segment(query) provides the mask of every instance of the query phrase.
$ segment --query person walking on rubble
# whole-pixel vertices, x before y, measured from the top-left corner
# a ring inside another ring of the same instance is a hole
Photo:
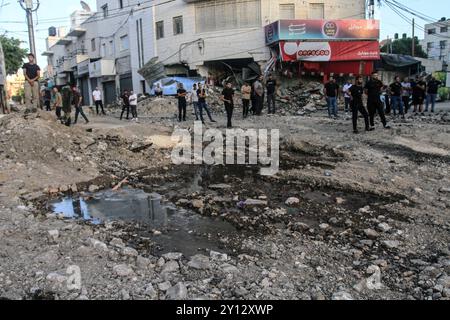
[[[200,119],[204,125],[204,123],[205,123],[203,115],[203,110],[205,110],[211,122],[215,123],[216,122],[212,117],[211,111],[210,110],[207,104],[206,97],[207,99],[207,90],[206,85],[203,86],[200,82],[198,85],[197,93],[199,102],[198,103],[198,107],[200,115]]]
[[[82,107],[83,99],[83,98],[77,86],[74,86],[73,89],[73,104],[75,108],[75,119],[73,125],[77,124],[78,118],[80,114],[84,119],[87,125],[89,122],[89,121],[83,110],[83,105]]]
[[[361,113],[363,115],[365,123],[365,131],[372,131],[369,125],[369,116],[367,111],[363,104],[363,96],[364,92],[363,83],[363,78],[360,76],[358,76],[355,81],[355,84],[353,85],[345,92],[348,96],[350,100],[350,104],[352,112],[353,130],[354,133],[357,134],[359,133],[357,124],[358,120],[358,113]]]
[[[227,115],[227,128],[232,128],[232,119],[234,107],[234,91],[230,82],[229,81],[226,85],[226,86],[222,92],[221,100],[224,102]]]
[[[387,123],[384,110],[383,105],[381,101],[381,91],[384,85],[379,79],[379,76],[377,72],[373,72],[370,80],[366,83],[365,88],[365,93],[368,97],[367,104],[369,115],[370,125],[371,129],[375,129],[375,117],[376,113],[378,113],[385,129],[390,129]]]

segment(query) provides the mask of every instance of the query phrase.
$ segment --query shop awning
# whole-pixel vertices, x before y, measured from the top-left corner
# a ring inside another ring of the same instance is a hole
[[[420,61],[413,58],[412,56],[395,54],[381,54],[381,59],[384,64],[394,67],[405,67],[415,65],[420,63]]]

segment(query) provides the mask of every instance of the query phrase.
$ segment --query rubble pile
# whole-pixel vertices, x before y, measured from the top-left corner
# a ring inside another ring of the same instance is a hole
[[[322,84],[318,82],[301,82],[299,85],[287,88],[281,88],[278,93],[277,103],[279,103],[278,108],[282,115],[299,115],[301,116],[310,113],[316,112],[316,111],[326,107],[326,102],[324,99],[323,90],[324,88]]]
[[[141,100],[138,104],[138,114],[145,116],[156,117],[160,116],[163,117],[171,117],[176,114],[178,114],[178,101],[176,97],[168,96],[160,98],[151,97]]]
[[[89,177],[95,177],[104,172],[112,173],[118,176],[125,176],[130,169],[147,166],[151,163],[157,163],[157,159],[151,156],[151,141],[147,141],[145,137],[107,134],[99,134],[90,129],[85,129],[75,126],[67,127],[57,122],[53,115],[45,112],[39,112],[36,116],[30,119],[17,114],[4,117],[0,119],[0,142],[2,149],[0,155],[1,164],[0,169],[6,171],[15,166],[19,166],[19,171],[31,171],[48,179],[47,190],[62,191],[67,191],[71,184],[64,185],[56,184],[51,180],[57,180],[56,176],[64,176],[66,181],[70,181],[72,175],[80,174]],[[11,172],[11,177],[16,176]]]

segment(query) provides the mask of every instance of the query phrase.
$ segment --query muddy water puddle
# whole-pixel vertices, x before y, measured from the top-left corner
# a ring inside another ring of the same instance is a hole
[[[135,230],[139,237],[149,238],[153,246],[147,247],[151,254],[162,254],[170,252],[180,252],[187,256],[195,255],[200,251],[208,251],[213,250],[231,253],[230,249],[226,248],[221,241],[222,237],[233,235],[237,231],[233,226],[220,218],[204,217],[185,209],[177,208],[174,204],[163,201],[162,196],[156,193],[147,193],[139,189],[125,188],[118,191],[107,190],[91,195],[79,197],[67,197],[49,202],[48,206],[55,214],[63,214],[65,218],[81,219],[96,224],[111,221],[123,221],[140,227]]]

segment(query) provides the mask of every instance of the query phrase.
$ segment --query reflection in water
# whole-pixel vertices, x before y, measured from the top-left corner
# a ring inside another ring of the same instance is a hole
[[[156,226],[163,226],[167,224],[167,211],[172,209],[161,206],[161,196],[158,194],[147,194],[140,190],[126,188],[118,192],[111,191],[111,190],[98,193],[93,197],[85,198],[74,198],[68,197],[51,203],[52,210],[56,213],[62,214],[67,218],[83,219],[97,224],[102,221],[113,220],[132,220],[150,223]]]
[[[152,254],[172,252],[181,252],[187,257],[197,254],[199,250],[227,251],[219,241],[222,236],[234,234],[236,230],[232,225],[222,220],[201,216],[193,212],[178,208],[172,204],[163,205],[159,194],[148,194],[141,190],[125,188],[115,192],[110,190],[98,193],[91,197],[79,198],[66,198],[50,203],[53,212],[61,214],[68,218],[83,219],[95,224],[110,220],[115,221],[120,220],[141,222],[147,227],[142,231],[137,231],[142,236],[151,238],[155,243]],[[158,235],[153,235],[153,229],[163,232]]]

